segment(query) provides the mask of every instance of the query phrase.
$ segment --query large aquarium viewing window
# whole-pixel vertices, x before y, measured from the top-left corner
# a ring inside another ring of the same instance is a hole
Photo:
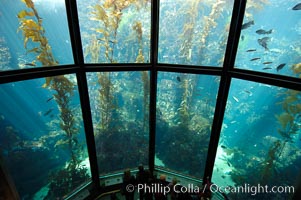
[[[77,0],[79,20],[81,31],[82,43],[84,55],[84,59],[86,63],[149,63],[150,45],[150,14],[151,4],[146,1],[103,1],[93,0],[89,1],[83,0]]]
[[[218,77],[201,75],[190,74],[159,72],[158,77],[157,119],[156,134],[156,156],[155,165],[166,168],[196,177],[202,178],[204,172],[209,140],[216,101],[216,95],[219,82]],[[180,156],[177,152],[181,152]]]
[[[160,3],[159,40],[158,59],[158,63],[193,65],[216,66],[220,67],[223,65],[224,55],[226,47],[233,5],[233,0],[227,1],[218,0],[216,1],[188,0],[170,1],[172,0],[162,0]]]
[[[224,185],[228,185],[233,187],[247,183],[251,185],[273,185],[277,186],[282,185],[293,186],[297,188],[297,176],[300,172],[301,157],[300,126],[301,121],[300,114],[301,110],[300,91],[277,87],[264,84],[234,79],[230,90],[217,153],[213,176],[213,181]],[[291,194],[285,193],[263,194],[256,195],[262,199],[289,199]],[[247,199],[249,194],[229,194],[229,197],[243,199]]]
[[[300,78],[300,56],[301,48],[300,50],[301,41],[300,43],[301,27],[300,12],[296,12],[296,10],[291,9],[298,1],[278,1],[274,0],[269,2],[271,3],[265,5],[263,2],[247,1],[246,9],[240,37],[238,51],[235,66],[242,69],[252,70],[276,74],[280,74],[288,76],[296,76]]]
[[[37,67],[63,65],[74,63],[72,53],[64,0],[58,0],[54,1],[48,0],[38,0],[34,1],[34,7],[29,3],[24,3],[30,1],[11,1],[6,0],[1,1],[0,12],[0,22],[1,26],[0,33],[0,71],[4,70],[23,69]]]
[[[134,168],[141,164],[147,165],[148,161],[149,137],[149,73],[145,71],[139,72],[100,72],[87,74],[91,107],[97,154],[97,161],[100,174],[110,173],[122,170],[128,168]]]
[[[300,199],[301,193],[301,27],[301,2],[295,0],[68,0],[0,0],[0,199],[22,200],[53,199],[78,200],[112,198],[125,199],[123,182],[129,174],[138,179],[133,184],[142,182],[152,186],[156,183],[202,187],[202,191],[185,194],[187,199]],[[254,187],[264,186],[264,191],[254,191]],[[208,191],[209,184],[216,186],[213,192]],[[145,171],[142,180],[140,175],[142,167]],[[137,185],[134,198],[139,198]]]
[[[13,83],[2,84],[0,87],[1,96],[0,105],[0,144],[1,156],[11,175],[21,198],[31,197],[37,199],[51,199],[60,198],[85,183],[91,180],[90,167],[82,123],[82,117],[75,77],[74,75],[64,75],[66,76],[46,77],[46,79],[52,79],[52,84],[47,88],[42,87],[45,83],[45,79],[39,79]]]

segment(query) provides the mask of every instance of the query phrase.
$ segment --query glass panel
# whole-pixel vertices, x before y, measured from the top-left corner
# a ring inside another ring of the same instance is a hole
[[[237,186],[249,188],[249,192],[232,193],[228,194],[230,199],[288,199],[293,195],[293,188],[289,186],[297,186],[301,165],[300,135],[301,121],[300,115],[301,109],[301,92],[258,83],[234,79],[231,87],[217,153],[215,163],[213,177],[213,182],[222,187],[231,186],[234,190]],[[267,193],[262,189],[256,189],[259,183],[264,188],[266,184],[269,192],[276,185],[274,192]]]
[[[162,0],[160,3],[160,19],[158,62],[163,63],[197,65],[218,66],[222,66],[225,52],[233,6],[233,0],[226,1],[220,0],[214,1],[192,0],[179,0],[175,1],[167,0]]]
[[[158,76],[157,117],[156,138],[156,152],[155,165],[163,167],[199,178],[203,177],[210,136],[211,129],[216,101],[217,90],[220,78],[211,76],[190,74],[172,73],[160,72]]]
[[[93,1],[77,0],[79,19],[85,63],[149,63],[150,45],[150,30],[151,8],[151,1],[149,0],[138,1],[132,0],[127,1],[123,0],[117,0],[113,1],[109,0],[91,0]]]
[[[78,93],[76,85],[76,79],[74,75],[66,75],[64,76],[50,77],[46,78],[46,84],[44,79],[40,79],[4,84],[0,85],[1,98],[0,103],[0,155],[3,159],[12,176],[21,199],[60,199],[76,188],[90,180],[90,166],[87,153]]]
[[[64,64],[74,64],[72,53],[66,15],[65,0],[35,0],[34,3],[30,0],[26,0],[27,4],[22,2],[21,0],[11,1],[4,0],[0,2],[0,22],[1,26],[0,33],[0,71],[5,70],[20,69],[45,66],[50,66]]]
[[[293,7],[300,2],[296,0],[287,1],[283,0],[268,0],[257,1],[253,0],[251,1],[247,1],[247,4],[244,21],[242,27],[238,50],[235,65],[238,68],[282,75],[300,77],[301,69],[300,57],[301,53],[300,45],[301,23],[300,12]],[[291,69],[292,67],[294,70],[294,74]]]
[[[136,168],[139,164],[148,165],[149,125],[149,73],[144,71],[142,72],[110,72],[88,73],[89,94],[90,98],[96,146],[98,165],[100,174],[117,171],[128,168]]]

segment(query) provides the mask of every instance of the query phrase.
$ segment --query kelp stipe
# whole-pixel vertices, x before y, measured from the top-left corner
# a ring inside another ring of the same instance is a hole
[[[33,2],[30,0],[22,0],[30,10],[31,11],[24,10],[20,11],[17,16],[20,22],[20,27],[19,25],[18,31],[22,31],[24,39],[24,47],[27,51],[27,53],[33,53],[36,55],[36,59],[31,63],[35,64],[36,61],[39,61],[42,65],[43,66],[54,66],[58,64],[58,61],[54,58],[51,47],[48,42],[48,40],[45,35],[45,30],[42,24],[42,19],[39,15],[35,7]],[[27,43],[31,41],[34,46],[32,49],[28,49]],[[46,79],[46,85],[43,86],[45,87],[49,86],[48,85],[50,80],[48,82]]]
[[[115,46],[117,42],[117,31],[119,27],[120,23],[122,19],[123,10],[127,8],[137,1],[133,0],[129,0],[108,1],[108,0],[103,3],[97,4],[91,7],[92,11],[91,10],[92,17],[89,19],[98,22],[99,27],[93,29],[97,38],[100,49],[92,49],[96,52],[91,52],[92,48],[88,53],[95,54],[100,51],[104,47],[104,54],[107,62],[112,63],[116,63],[116,60],[114,58],[114,52]],[[100,60],[96,61],[100,63]]]
[[[91,10],[92,17],[90,17],[90,20],[97,21],[100,27],[94,28],[95,34],[91,35],[92,38],[90,44],[85,51],[85,57],[91,54],[92,62],[97,63],[101,62],[103,57],[101,53],[103,52],[106,62],[113,63],[117,63],[114,59],[114,49],[117,42],[117,30],[119,26],[122,16],[122,10],[126,8],[130,5],[131,1],[106,1],[102,4],[97,4],[91,7],[92,11]],[[112,123],[113,118],[112,117],[113,112],[117,112],[117,103],[114,99],[114,90],[110,76],[110,73],[99,72],[97,75],[98,82],[101,87],[98,91],[99,91],[99,103],[100,107],[101,117],[98,127],[101,130],[107,130]],[[115,117],[115,121],[117,120]]]
[[[190,83],[191,80],[189,79],[187,75],[183,75],[181,80],[182,96],[181,102],[179,107],[178,110],[181,122],[183,126],[188,126],[188,124],[190,116],[191,112],[190,114],[190,106],[192,95],[192,86]]]
[[[46,199],[60,198],[70,192],[88,179],[87,169],[79,164],[82,160],[80,158],[82,153],[77,136],[79,132],[78,125],[72,110],[70,103],[72,99],[73,95],[74,84],[67,78],[63,75],[53,77],[47,77],[45,84],[41,87],[54,91],[53,95],[59,109],[60,115],[60,128],[64,131],[63,139],[56,142],[55,147],[62,146],[66,146],[66,147],[70,154],[70,161],[67,166],[57,171],[53,171],[50,176],[50,180],[49,191]],[[22,31],[24,38],[24,47],[27,51],[29,53],[35,54],[35,60],[32,62],[34,66],[38,62],[42,64],[42,66],[55,66],[59,63],[55,58],[52,52],[51,47],[45,35],[45,29],[42,23],[42,19],[39,15],[37,10],[31,0],[22,0],[30,10],[23,10],[18,13],[20,24],[18,31]],[[32,49],[27,49],[29,42],[34,46]]]
[[[280,140],[276,140],[270,147],[266,157],[264,161],[262,162],[264,163],[262,169],[261,169],[259,174],[260,176],[260,183],[264,185],[267,184],[272,183],[268,181],[272,180],[270,179],[277,174],[274,173],[277,167],[276,164],[277,157],[280,156],[281,152],[281,146],[282,144]]]
[[[112,127],[113,120],[117,121],[117,118],[113,119],[112,116],[113,112],[117,111],[117,103],[113,94],[114,94],[114,89],[113,85],[111,81],[111,76],[110,78],[111,73],[104,72],[101,72],[97,73],[97,80],[99,84],[102,87],[98,90],[99,94],[99,98],[98,100],[100,108],[101,117],[98,128],[100,128],[100,130],[107,130],[111,127]]]
[[[294,74],[296,74],[297,77],[301,78],[301,61],[300,63],[294,64],[292,66],[292,70]]]
[[[181,47],[180,51],[181,57],[180,59],[182,60],[181,63],[188,63],[191,61],[192,53],[192,46],[193,38],[195,35],[194,33],[196,26],[197,19],[199,11],[198,9],[199,5],[202,2],[199,0],[195,1],[193,1],[189,2],[189,9],[188,11],[184,11],[184,18],[185,22],[183,26],[183,33],[179,35],[179,38],[183,41]]]
[[[143,115],[144,113],[143,120],[143,131],[146,132],[147,132],[148,128],[149,114],[148,110],[149,106],[149,102],[150,84],[150,80],[147,71],[142,71],[141,74],[141,78],[143,85]],[[137,37],[137,41],[139,46],[138,54],[136,58],[136,63],[145,63],[145,59],[143,55],[143,51],[142,34],[143,36],[142,24],[140,21],[136,21],[132,27],[135,32]]]

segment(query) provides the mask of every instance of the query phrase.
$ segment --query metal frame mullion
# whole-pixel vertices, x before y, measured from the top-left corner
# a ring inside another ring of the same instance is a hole
[[[214,116],[211,132],[210,140],[207,157],[204,175],[203,180],[205,184],[207,180],[211,181],[217,149],[225,111],[227,100],[231,82],[230,70],[234,68],[235,59],[239,40],[241,27],[243,20],[245,9],[246,4],[246,0],[235,0],[233,10],[230,28],[226,50],[225,54],[225,58],[222,70],[222,74],[221,78],[220,83]]]
[[[93,127],[91,110],[89,97],[87,80],[84,67],[84,61],[80,31],[76,1],[72,0],[65,0],[68,22],[73,54],[74,60],[75,65],[80,66],[80,67],[76,74],[77,78],[81,107],[83,117],[84,125],[86,140],[88,151],[91,170],[92,177],[92,181],[94,186],[93,188],[95,191],[99,191],[100,186],[99,173],[98,169],[96,149],[94,133]]]
[[[150,94],[149,115],[149,169],[150,171],[153,175],[154,170],[155,160],[155,148],[156,128],[156,109],[157,87],[157,67],[158,61],[157,63],[158,53],[158,43],[159,31],[158,33],[159,27],[159,9],[160,1],[158,0],[153,0],[152,2],[151,15],[151,47],[150,58],[152,66],[152,67],[150,71]]]

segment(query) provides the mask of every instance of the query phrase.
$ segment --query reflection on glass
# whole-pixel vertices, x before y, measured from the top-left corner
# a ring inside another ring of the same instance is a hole
[[[300,57],[301,53],[300,45],[301,45],[300,39],[301,29],[300,27],[301,23],[300,12],[292,8],[300,1],[295,0],[291,1],[277,0],[261,1],[249,0],[247,3],[244,21],[242,27],[240,40],[235,65],[238,68],[258,71],[283,75],[300,77],[301,69]],[[294,68],[297,73],[292,73],[291,68]]]
[[[94,130],[99,171],[102,174],[128,168],[136,168],[139,164],[148,165],[149,121],[149,76],[148,72],[142,72],[110,72],[88,73],[87,75]]]
[[[248,184],[255,187],[259,184],[264,187],[267,185],[270,190],[272,186],[294,186],[286,188],[287,192],[264,193],[256,194],[256,196],[251,196],[251,192],[242,193],[238,194],[230,193],[229,197],[235,199],[290,199],[298,177],[301,167],[301,149],[300,136],[301,120],[300,116],[301,108],[301,92],[242,80],[234,79],[230,91],[224,120],[216,158],[213,176],[213,182],[222,187],[229,186],[244,186]]]
[[[42,88],[43,83],[45,86],[45,80],[41,79],[5,84],[0,85],[1,98],[0,103],[0,150],[1,156],[13,179],[21,199],[60,199],[76,188],[90,180],[89,163],[86,147],[82,123],[82,117],[78,94],[76,87],[75,75],[66,75],[64,76],[50,77],[46,78],[47,86]]]
[[[117,1],[105,0],[100,1],[96,0],[89,1],[79,0],[77,2],[79,10],[78,10],[84,56],[85,62],[88,63],[149,63],[150,43],[150,21],[151,1],[127,1],[121,0]]]
[[[0,35],[0,71],[5,70],[20,69],[47,66],[52,66],[62,64],[68,64],[73,63],[66,13],[65,5],[63,0],[58,0],[54,1],[46,0],[47,1],[37,0],[32,2],[32,0],[24,1],[16,0],[18,1],[0,1],[0,22],[1,26]]]
[[[171,73],[162,72],[158,74],[158,88],[157,111],[156,144],[156,152],[155,165],[159,166],[200,178],[203,176],[210,136],[210,131],[212,123],[216,99],[218,85],[219,81],[217,77],[202,75]]]
[[[197,65],[218,66],[222,66],[228,36],[230,20],[234,0],[226,1],[221,0],[215,1],[192,0],[188,1],[180,0],[175,1],[165,0],[160,2],[159,52],[158,57],[158,62],[163,63],[180,64]]]

